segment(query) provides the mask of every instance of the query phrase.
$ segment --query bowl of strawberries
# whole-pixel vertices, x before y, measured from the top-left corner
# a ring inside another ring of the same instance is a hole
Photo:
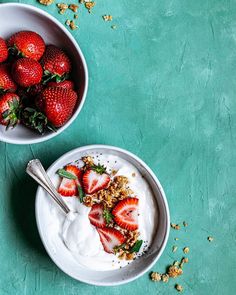
[[[0,24],[0,140],[5,142],[17,144],[29,144],[41,142],[49,139],[59,134],[69,126],[75,119],[81,110],[85,100],[88,84],[88,72],[86,62],[79,46],[67,29],[54,18],[45,12],[32,6],[21,4],[10,3],[0,5],[0,11],[1,15]],[[9,23],[8,19],[14,19],[17,18],[17,21]]]

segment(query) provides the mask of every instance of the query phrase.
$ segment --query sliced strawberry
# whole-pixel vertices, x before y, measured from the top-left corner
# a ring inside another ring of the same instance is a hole
[[[127,198],[118,202],[118,203],[114,208],[112,212],[113,213],[115,222],[121,227],[128,230],[133,230],[131,231],[138,229],[138,201],[140,201],[136,198]]]
[[[75,196],[77,192],[77,187],[75,181],[76,180],[71,179],[63,178],[59,187],[58,192],[63,196]]]
[[[78,185],[81,185],[82,172],[77,166],[73,165],[67,165],[65,168],[66,171],[69,172],[77,177],[77,179],[70,179],[63,177],[60,185],[58,191],[62,196],[73,196],[77,195],[78,191]]]
[[[84,173],[83,178],[83,185],[85,193],[90,194],[92,194],[100,190],[104,189],[108,187],[110,182],[110,177],[106,172],[105,174],[106,169],[104,166],[98,165],[97,166],[93,166]]]
[[[82,170],[80,170],[77,166],[73,165],[67,165],[65,169],[67,171],[71,173],[77,177],[76,181],[75,179],[77,185],[80,185],[81,187],[83,173]]]
[[[104,217],[103,214],[104,208],[102,204],[94,204],[92,207],[88,216],[91,224],[97,227],[102,228],[106,226],[106,222]]]
[[[118,246],[122,244],[126,241],[126,237],[119,231],[113,228],[109,228],[105,227],[107,228],[97,228],[100,238],[100,240],[103,246],[105,252],[110,253],[114,253],[114,247]]]

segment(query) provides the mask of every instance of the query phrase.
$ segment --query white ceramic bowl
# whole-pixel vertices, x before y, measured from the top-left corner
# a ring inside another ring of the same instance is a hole
[[[39,232],[43,243],[49,255],[56,265],[68,275],[78,280],[89,284],[107,286],[112,286],[126,283],[136,279],[146,272],[156,263],[163,251],[166,245],[169,233],[169,226],[170,222],[168,204],[162,186],[152,171],[141,159],[129,152],[122,149],[110,146],[100,145],[92,145],[75,149],[67,153],[54,162],[46,172],[55,184],[59,180],[56,171],[68,163],[87,155],[91,155],[93,153],[115,155],[120,157],[134,165],[139,171],[149,184],[153,192],[157,206],[158,213],[158,217],[155,236],[151,244],[151,247],[147,254],[129,264],[125,267],[120,269],[109,271],[97,271],[89,269],[81,265],[75,260],[57,234],[53,239],[48,229],[49,225],[56,223],[52,215],[50,209],[51,206],[58,206],[44,191],[41,187],[38,188],[36,196],[36,219]],[[62,210],[57,208],[59,212]]]
[[[79,90],[78,92],[79,98],[73,114],[69,121],[55,133],[53,132],[49,132],[42,135],[36,133],[23,126],[18,126],[14,129],[6,131],[4,126],[0,126],[0,140],[5,142],[17,144],[31,144],[45,141],[59,134],[69,126],[75,119],[81,110],[84,103],[87,92],[88,84],[88,72],[86,62],[79,46],[68,30],[58,21],[53,17],[44,11],[30,5],[11,3],[6,4],[0,4],[0,36],[6,39],[14,33],[21,30],[31,30],[39,33],[47,44],[53,44],[62,48],[67,52],[73,63],[73,70],[72,75],[76,85]]]

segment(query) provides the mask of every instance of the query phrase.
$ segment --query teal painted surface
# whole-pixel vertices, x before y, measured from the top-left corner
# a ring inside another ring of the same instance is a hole
[[[91,16],[84,9],[80,15],[80,28],[73,34],[84,52],[89,68],[90,82],[87,100],[82,112],[73,125],[62,134],[50,141],[40,144],[28,146],[18,146],[0,143],[1,174],[0,231],[0,256],[1,262],[0,295],[31,295],[120,294],[177,294],[173,285],[177,282],[184,286],[186,294],[234,294],[236,287],[235,275],[236,267],[236,217],[235,213],[236,201],[236,101],[235,97],[236,89],[235,75],[236,59],[236,1],[199,0],[153,1],[121,1],[98,0]],[[166,284],[150,282],[147,274],[136,281],[123,286],[108,288],[95,287],[80,283],[68,277],[55,266],[45,252],[38,235],[34,215],[34,200],[36,185],[23,173],[28,160],[37,157],[47,166],[64,153],[76,147],[93,143],[111,144],[130,150],[142,158],[155,171],[164,187],[169,201],[172,222],[188,221],[189,227],[179,232],[171,231],[167,247],[154,269],[163,272],[168,264],[182,257],[181,247],[190,246],[189,263],[185,268],[183,276]],[[18,1],[28,3],[42,8],[56,16],[59,20],[64,21],[65,17],[58,14],[55,7],[44,8],[33,1]],[[118,30],[111,30],[110,24],[103,21],[100,16],[111,13]],[[175,254],[171,252],[172,245],[180,246]],[[214,242],[210,243],[206,240],[209,235],[214,236]],[[174,241],[175,236],[180,237],[180,241]]]

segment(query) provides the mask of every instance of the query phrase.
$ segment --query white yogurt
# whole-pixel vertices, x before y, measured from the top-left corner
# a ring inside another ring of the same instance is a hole
[[[127,265],[132,261],[121,260],[113,254],[106,253],[103,249],[98,233],[93,225],[91,225],[88,216],[90,209],[79,202],[78,198],[74,197],[65,197],[64,199],[70,208],[72,212],[68,214],[63,221],[62,216],[52,205],[51,212],[54,217],[55,222],[52,226],[51,230],[55,230],[57,227],[57,233],[73,256],[79,263],[93,270],[113,270]],[[158,218],[156,204],[155,200],[149,185],[136,168],[129,162],[119,157],[112,155],[101,155],[97,156],[92,154],[95,164],[100,163],[105,165],[108,171],[116,170],[118,171],[116,175],[122,175],[128,177],[129,181],[129,187],[134,191],[135,196],[139,198],[139,212],[138,221],[140,234],[139,239],[145,240],[145,247],[148,247],[151,243],[154,236]],[[135,172],[135,177],[131,175]],[[141,253],[144,243],[140,251]]]

